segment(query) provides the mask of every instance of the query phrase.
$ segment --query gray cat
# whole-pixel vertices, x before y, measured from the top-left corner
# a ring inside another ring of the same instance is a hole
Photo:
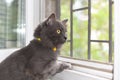
[[[39,24],[34,33],[34,38],[29,44],[29,45],[15,52],[4,60],[0,65],[0,80],[47,80],[50,76],[54,76],[55,74],[60,72],[69,67],[69,65],[65,63],[57,63],[57,58],[60,51],[61,46],[66,40],[67,39],[66,34],[66,25],[67,19],[62,21],[60,21],[56,20],[55,14],[53,12],[48,18],[48,19],[43,22],[44,23]]]

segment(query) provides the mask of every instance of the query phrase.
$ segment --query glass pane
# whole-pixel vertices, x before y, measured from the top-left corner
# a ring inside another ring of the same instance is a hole
[[[67,39],[70,40],[70,6],[69,8],[70,4],[70,0],[61,0],[61,14],[60,18],[61,20],[66,19],[68,19],[67,26]],[[67,14],[66,15],[66,13],[67,13]]]
[[[91,59],[94,60],[102,62],[108,62],[109,57],[108,59],[108,57],[109,53],[108,55],[109,47],[108,43],[96,43],[92,42],[91,45]]]
[[[67,26],[67,40],[70,40],[70,6],[69,8],[70,4],[70,0],[61,0],[61,14],[60,19],[62,20],[66,18],[68,19]],[[70,42],[66,42],[62,47],[61,51],[61,55],[64,56],[69,57],[70,55]],[[67,14],[66,15],[66,13],[67,13]]]
[[[0,3],[0,44],[3,44],[0,47],[1,48],[10,48],[17,47],[21,47],[25,45],[25,0],[1,0]]]
[[[92,15],[91,16],[91,21],[92,19],[91,23],[92,21],[91,26],[91,39],[94,40],[108,40],[109,38],[108,34],[109,36],[109,30],[108,32],[109,28],[108,29],[109,25],[109,11],[108,0],[90,0],[92,1],[92,5],[90,6],[92,6],[91,11]]]
[[[61,53],[60,52],[61,56],[64,56],[69,57],[70,55],[70,42],[67,42],[62,46]]]
[[[73,0],[73,9],[77,9],[81,8],[88,7],[88,0]]]
[[[73,13],[73,56],[74,58],[87,59],[87,52],[88,48],[87,50],[88,42],[88,10],[81,10],[83,11],[78,11]]]

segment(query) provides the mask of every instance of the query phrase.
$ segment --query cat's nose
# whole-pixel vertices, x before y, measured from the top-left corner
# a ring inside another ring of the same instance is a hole
[[[64,37],[65,41],[67,38],[65,35]]]

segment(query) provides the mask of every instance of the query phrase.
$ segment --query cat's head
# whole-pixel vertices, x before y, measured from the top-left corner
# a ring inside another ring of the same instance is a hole
[[[36,29],[34,33],[34,37],[37,38],[41,38],[41,40],[42,44],[46,46],[51,46],[49,47],[53,46],[57,47],[65,42],[67,38],[66,33],[67,29],[66,31],[66,24],[68,20],[67,19],[60,21],[56,20],[56,17],[54,13],[52,13],[43,23],[39,24],[39,25]]]

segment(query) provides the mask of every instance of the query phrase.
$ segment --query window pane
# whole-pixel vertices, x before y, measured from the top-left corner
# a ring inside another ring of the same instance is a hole
[[[1,43],[0,48],[10,48],[17,47],[21,47],[25,45],[25,0],[1,0],[0,3],[0,45]]]
[[[74,58],[78,58],[87,59],[87,52],[88,48],[87,50],[88,42],[88,10],[84,10],[80,11],[77,11],[73,13],[73,56]]]
[[[108,40],[109,38],[108,34],[109,36],[109,30],[108,32],[109,28],[109,8],[108,4],[109,2],[108,1],[110,0],[90,0],[92,1],[91,14],[92,14],[91,17],[91,23],[92,21],[91,26],[91,39],[94,40]]]
[[[73,9],[84,8],[84,7],[88,7],[88,0],[73,0]]]
[[[61,14],[60,19],[62,20],[66,18],[68,19],[67,26],[67,40],[70,40],[70,6],[69,8],[70,4],[70,0],[61,0]],[[64,56],[69,57],[70,55],[70,42],[66,42],[63,46],[61,50],[61,55]],[[66,13],[67,13],[67,14],[66,15]]]
[[[70,0],[61,0],[61,14],[60,18],[61,20],[66,19],[68,19],[67,26],[67,39],[70,40]],[[66,13],[67,13],[67,14],[66,15]]]
[[[108,56],[109,54],[108,53],[109,49],[108,45],[109,47],[108,43],[96,43],[92,42],[91,45],[91,59],[94,60],[102,62],[108,62],[108,58],[109,60]]]
[[[66,42],[62,47],[61,52],[61,56],[64,56],[69,57],[70,55],[70,42]]]

